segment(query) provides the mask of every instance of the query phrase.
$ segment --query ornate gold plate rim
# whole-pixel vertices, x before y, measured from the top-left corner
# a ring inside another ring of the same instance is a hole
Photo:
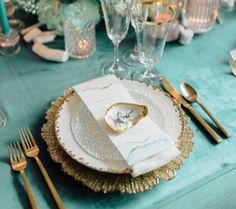
[[[77,181],[88,187],[92,190],[96,192],[105,192],[103,193],[118,191],[122,193],[127,193],[131,194],[139,192],[143,192],[149,190],[158,185],[160,179],[169,180],[175,177],[177,171],[183,164],[185,159],[187,159],[192,151],[193,145],[192,139],[193,137],[193,133],[189,126],[189,118],[185,114],[176,101],[166,93],[165,93],[176,105],[178,110],[182,116],[183,122],[183,129],[179,139],[176,144],[177,148],[180,150],[181,154],[178,158],[172,161],[166,165],[162,167],[144,175],[134,178],[129,174],[116,174],[100,172],[87,167],[77,162],[70,157],[63,149],[60,145],[56,137],[55,128],[55,121],[62,104],[70,97],[73,92],[70,88],[64,92],[64,96],[58,98],[51,103],[51,106],[46,113],[46,122],[43,126],[41,132],[42,137],[47,145],[47,149],[50,155],[54,162],[61,164],[62,171],[68,175],[73,177]],[[152,87],[155,89],[158,87]],[[162,91],[159,87],[158,89]]]

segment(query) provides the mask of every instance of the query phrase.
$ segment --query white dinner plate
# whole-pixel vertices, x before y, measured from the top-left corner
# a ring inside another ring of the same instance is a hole
[[[65,151],[75,160],[84,165],[96,170],[113,173],[128,173],[131,171],[111,142],[110,144],[107,136],[103,133],[91,114],[75,92],[66,99],[58,113],[55,123],[55,127],[58,141]],[[147,106],[149,111],[149,116],[159,127],[165,131],[175,143],[180,136],[183,129],[183,118],[178,106],[173,99],[160,89],[154,89],[153,87],[141,82],[126,80],[121,80],[122,83],[127,89],[136,102]]]

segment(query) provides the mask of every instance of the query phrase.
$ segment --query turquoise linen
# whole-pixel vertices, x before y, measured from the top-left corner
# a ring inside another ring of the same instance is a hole
[[[176,43],[171,43],[167,45],[161,64],[159,68],[162,74],[166,76],[178,89],[181,82],[185,81],[191,83],[199,92],[204,103],[231,132],[233,136],[219,145],[213,145],[194,122],[189,123],[195,134],[194,141],[195,146],[192,154],[181,169],[177,173],[176,178],[170,181],[161,181],[159,186],[147,192],[133,195],[114,193],[105,194],[92,192],[63,173],[58,165],[52,161],[47,151],[47,147],[40,137],[40,129],[45,121],[44,117],[46,110],[50,107],[50,102],[58,96],[63,94],[63,90],[78,83],[100,76],[101,72],[100,68],[102,64],[112,60],[112,43],[107,37],[105,31],[97,32],[97,51],[91,58],[84,60],[70,60],[66,63],[61,64],[46,62],[31,52],[31,46],[22,44],[22,51],[14,57],[0,57],[0,109],[5,111],[9,120],[6,127],[0,130],[0,209],[29,209],[30,205],[19,175],[12,172],[9,163],[6,144],[19,139],[17,129],[29,125],[36,137],[41,150],[40,156],[60,195],[67,209],[142,209],[146,208],[155,209],[232,209],[236,208],[236,142],[235,138],[236,128],[236,78],[232,76],[228,63],[229,58],[229,50],[236,48],[236,13],[225,14],[225,24],[216,26],[207,34],[196,36],[191,45],[183,46]],[[26,172],[40,208],[57,208],[34,161],[29,159]],[[133,47],[134,36],[132,35],[120,46],[123,52]],[[62,39],[58,39],[52,46],[59,48],[63,47]],[[193,106],[211,123],[209,119],[198,106]]]

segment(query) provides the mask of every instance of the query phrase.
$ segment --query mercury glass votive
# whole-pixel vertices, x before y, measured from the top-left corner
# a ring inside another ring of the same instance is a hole
[[[194,33],[203,33],[209,31],[212,27],[216,20],[218,13],[220,2],[220,0],[186,0],[183,7],[182,14],[182,22],[185,27],[189,29],[193,30]]]
[[[68,52],[70,56],[74,58],[83,59],[88,57],[94,53],[96,49],[95,25],[94,22],[89,21],[85,23],[78,22],[74,22],[66,21],[64,27],[65,48],[66,51]]]
[[[1,32],[0,33],[0,54],[7,56],[8,55],[13,55],[19,52],[20,51],[20,47],[19,40],[20,42],[20,37],[17,31],[13,29],[11,29],[10,33],[5,34]]]

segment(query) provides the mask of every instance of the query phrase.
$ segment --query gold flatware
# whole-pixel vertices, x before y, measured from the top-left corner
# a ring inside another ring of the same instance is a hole
[[[23,148],[27,157],[33,158],[36,160],[37,164],[39,167],[48,186],[57,205],[59,209],[65,209],[65,208],[59,195],[49,176],[40,159],[39,158],[39,149],[33,136],[29,128],[25,129],[23,128],[19,130],[19,132],[20,136],[22,145],[23,145]]]
[[[217,143],[221,143],[222,141],[221,137],[209,126],[206,122],[191,106],[179,93],[169,82],[166,78],[162,77],[161,76],[160,80],[167,92],[169,92],[172,97],[173,97],[179,102],[187,109],[190,111],[190,112],[197,120],[205,129],[212,137]]]
[[[17,142],[8,144],[8,149],[11,166],[14,171],[16,171],[20,172],[21,175],[27,192],[32,208],[32,209],[36,209],[38,208],[34,197],[31,189],[30,184],[26,176],[24,171],[27,166],[27,162],[26,162],[24,154],[22,150],[18,141]]]
[[[200,106],[208,115],[212,120],[218,127],[227,138],[229,138],[231,135],[223,126],[215,117],[206,107],[203,103],[201,103],[199,99],[199,95],[198,93],[190,84],[186,83],[182,83],[181,86],[181,91],[185,99],[190,102],[195,102],[200,105]]]
[[[229,61],[229,62],[233,75],[236,76],[236,60],[233,60]]]

